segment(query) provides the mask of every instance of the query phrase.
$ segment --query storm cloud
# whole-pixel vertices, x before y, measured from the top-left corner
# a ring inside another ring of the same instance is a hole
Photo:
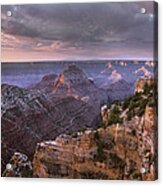
[[[87,3],[65,4],[27,5],[6,5],[2,6],[2,31],[3,35],[2,40],[2,49],[6,50],[13,45],[13,50],[20,50],[25,52],[26,50],[33,55],[33,53],[49,52],[49,58],[53,59],[57,53],[64,56],[65,59],[69,58],[70,59],[74,57],[79,59],[92,58],[116,58],[120,57],[147,58],[152,56],[153,42],[153,26],[155,17],[153,9],[153,2],[135,3],[129,3],[125,2],[117,3]],[[13,36],[17,42],[10,44],[10,40],[3,40],[4,36]],[[147,10],[146,14],[141,14],[140,10],[143,5]],[[6,16],[7,11],[13,12],[11,17]]]

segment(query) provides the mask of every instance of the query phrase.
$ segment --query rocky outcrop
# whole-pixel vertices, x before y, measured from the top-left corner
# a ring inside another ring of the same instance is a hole
[[[124,163],[122,159],[116,155],[116,150],[114,150],[114,140],[108,129],[104,131],[102,128],[97,131],[86,130],[85,132],[77,133],[76,136],[60,135],[62,136],[57,137],[55,141],[43,142],[38,144],[34,157],[33,163],[34,167],[33,168],[35,176],[42,177],[67,178],[71,178],[94,179],[122,179],[121,169],[124,167]],[[105,154],[111,158],[106,159],[102,159],[99,161],[100,156],[98,150],[100,144],[98,144],[99,137],[101,140],[101,144],[105,142],[103,149]]]
[[[95,108],[89,105],[85,102],[74,98],[74,97],[69,96],[62,98],[57,98],[53,95],[48,95],[37,90],[32,91],[15,86],[3,84],[1,88],[2,88],[1,109],[1,123],[2,138],[1,136],[2,144],[1,142],[2,150],[2,170],[4,170],[4,167],[11,157],[13,153],[18,151],[24,153],[28,155],[31,160],[37,143],[46,140],[55,139],[55,137],[62,133],[67,133],[77,131],[82,129],[86,127],[95,127],[98,125],[100,117]]]
[[[36,177],[70,178],[81,179],[109,179],[154,180],[158,177],[156,175],[155,158],[155,152],[151,151],[154,146],[154,142],[152,138],[147,138],[155,132],[149,127],[150,133],[148,133],[145,129],[145,133],[140,132],[143,119],[145,123],[144,123],[143,127],[145,127],[147,123],[149,118],[147,120],[146,116],[141,117],[143,118],[135,117],[130,122],[126,122],[122,125],[117,124],[109,126],[105,128],[100,128],[97,130],[87,130],[83,132],[78,133],[72,136],[66,135],[61,135],[57,137],[54,141],[49,141],[38,143],[36,151],[34,156],[33,163],[33,170]],[[147,140],[147,142],[143,143],[143,148],[141,145],[140,133],[143,140]],[[145,172],[141,172],[142,168],[145,168]],[[149,150],[148,146],[152,142]]]
[[[141,77],[143,78],[138,79],[135,86],[135,92],[143,92],[144,90],[144,86],[146,85],[150,86],[154,85],[155,81],[154,78],[145,77]]]
[[[32,164],[31,162],[26,155],[18,152],[15,152],[14,154],[6,166],[6,168],[2,176],[5,177],[23,177],[28,178],[33,177],[33,173]]]
[[[109,106],[105,105],[101,108],[101,113],[103,122],[100,128],[95,130],[87,130],[76,134],[70,135],[63,134],[57,137],[55,140],[38,143],[37,146],[33,161],[33,170],[36,177],[70,178],[91,179],[115,179],[138,180],[153,180],[157,179],[157,122],[156,105],[150,101],[153,100],[153,89],[149,84],[143,91],[143,93],[136,93],[121,103],[115,102]]]

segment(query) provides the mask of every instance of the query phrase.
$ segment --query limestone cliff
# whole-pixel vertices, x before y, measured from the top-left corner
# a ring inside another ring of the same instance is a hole
[[[154,148],[155,147],[154,140],[153,113],[152,108],[147,107],[145,113],[142,117],[134,117],[131,121],[127,121],[122,125],[117,124],[95,130],[88,130],[72,135],[61,135],[57,137],[55,141],[49,141],[38,143],[33,162],[33,171],[35,176],[40,177],[67,178],[97,179],[125,179],[148,180],[154,180],[157,178],[156,173],[156,156]],[[141,172],[142,168],[144,168],[146,172]]]
[[[154,78],[145,77],[141,77],[143,78],[138,79],[136,83],[135,90],[135,92],[143,92],[144,90],[144,86],[147,85],[149,86],[154,84],[155,80],[154,82]]]

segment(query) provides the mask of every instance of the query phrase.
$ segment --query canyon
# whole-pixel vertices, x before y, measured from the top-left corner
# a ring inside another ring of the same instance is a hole
[[[101,112],[102,118],[104,123],[96,130],[87,129],[84,131],[71,135],[61,134],[53,141],[47,141],[39,143],[37,145],[33,160],[33,169],[35,177],[63,178],[86,179],[112,179],[119,180],[117,179],[136,180],[149,180],[151,181],[157,179],[157,124],[156,109],[149,101],[143,109],[143,113],[139,116],[135,115],[130,119],[127,118],[127,114],[128,108],[123,110],[123,105],[112,104],[110,108],[103,106]],[[117,107],[119,107],[119,112],[118,114],[123,121],[120,123],[108,124],[111,119],[111,113]],[[135,100],[137,95],[142,95],[138,101],[142,100],[145,101],[147,96],[150,101],[152,91],[151,86],[149,91],[142,94],[144,95],[135,93],[135,97],[131,98]],[[137,110],[142,105],[138,105],[133,109]],[[138,80],[137,85],[141,83]],[[146,90],[142,88],[142,92]],[[147,82],[154,82],[148,80]],[[105,114],[103,113],[105,108]]]
[[[17,86],[4,84],[1,85],[2,94],[1,101],[2,140],[2,170],[4,170],[7,161],[11,158],[11,154],[18,150],[32,158],[37,142],[41,142],[43,140],[53,139],[60,134],[81,130],[88,127],[93,128],[97,127],[100,120],[101,120],[100,113],[100,105],[104,103],[108,102],[108,97],[102,90],[97,88],[93,83],[89,81],[81,70],[75,67],[71,67],[64,72],[65,84],[62,79],[64,74],[61,74],[58,78],[54,75],[44,76],[41,82],[26,89]],[[67,89],[71,79],[68,77],[73,77],[74,79],[72,85],[73,92],[69,92]]]

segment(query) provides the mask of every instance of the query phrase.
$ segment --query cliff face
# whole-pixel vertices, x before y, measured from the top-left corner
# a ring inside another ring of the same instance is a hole
[[[151,113],[154,113],[151,108],[147,107],[145,113],[142,117],[135,117],[130,121],[125,121],[123,125],[116,124],[104,128],[100,128],[97,130],[88,130],[78,133],[74,136],[62,135],[58,136],[55,141],[48,141],[36,144],[37,146],[33,161],[33,167],[34,175],[38,177],[68,178],[97,179],[125,179],[148,180],[156,180],[156,170],[154,144],[154,136],[153,119]],[[145,172],[141,172],[142,168],[145,168]]]
[[[145,84],[146,85],[150,86],[154,84],[154,78],[143,77],[139,79],[138,79],[137,83],[136,81],[135,92],[143,92],[144,88]]]
[[[115,154],[115,150],[113,150],[114,142],[112,137],[109,133],[109,129],[107,130],[99,130],[97,135],[97,132],[88,130],[83,133],[78,133],[77,136],[71,137],[72,136],[62,135],[57,137],[55,141],[45,142],[38,144],[36,152],[34,156],[33,165],[34,174],[39,177],[45,177],[68,178],[82,178],[89,179],[93,178],[100,179],[118,179],[122,178],[120,173],[121,169],[124,165],[122,160],[118,157]],[[114,162],[109,161],[103,162],[102,158],[100,163],[98,160],[99,156],[97,152],[98,147],[97,142],[98,138],[102,139],[101,143],[105,141],[108,144],[105,144],[106,148],[104,153],[114,159],[114,155],[115,157],[115,161],[118,161],[118,165]],[[114,165],[118,170],[113,170]]]

